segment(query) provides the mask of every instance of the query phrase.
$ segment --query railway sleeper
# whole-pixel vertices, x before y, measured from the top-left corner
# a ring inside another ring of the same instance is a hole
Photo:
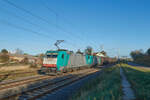
[[[61,82],[59,82],[53,85],[46,87],[48,88],[42,88],[44,89],[43,93],[42,91],[40,95],[37,90],[37,92],[34,92],[28,95],[33,95],[31,96],[27,96],[29,97],[25,99],[27,100],[30,100],[35,99],[38,95],[38,97],[53,91],[57,90],[59,88],[71,83],[79,79],[84,76],[84,75],[81,75],[81,76],[73,78],[74,79],[64,80]],[[86,76],[87,75],[85,75],[85,76]]]

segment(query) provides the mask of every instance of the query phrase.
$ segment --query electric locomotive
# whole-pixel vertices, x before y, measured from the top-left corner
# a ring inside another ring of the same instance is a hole
[[[86,55],[78,53],[73,53],[69,51],[65,50],[57,50],[55,51],[47,51],[44,58],[43,59],[43,64],[41,68],[40,72],[50,74],[62,73],[63,72],[72,71],[76,69],[80,69],[89,68],[93,66],[100,65],[101,63],[101,58],[96,56],[91,55],[87,55],[86,53]]]

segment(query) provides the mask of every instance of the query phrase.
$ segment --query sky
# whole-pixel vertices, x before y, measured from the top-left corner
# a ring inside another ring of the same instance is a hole
[[[60,44],[60,48],[76,51],[79,49],[82,51],[88,46],[92,46],[95,52],[102,50],[102,48],[107,52],[109,56],[117,56],[118,54],[121,56],[129,56],[130,52],[137,49],[143,49],[145,52],[150,46],[150,27],[149,29],[150,23],[150,0],[0,0],[0,50],[5,48],[12,52],[18,47],[26,53],[33,54],[43,53],[47,50],[57,49],[53,44],[58,40],[66,40]]]

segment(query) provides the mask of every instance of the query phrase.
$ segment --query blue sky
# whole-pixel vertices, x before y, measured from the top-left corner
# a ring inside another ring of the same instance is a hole
[[[95,51],[99,50],[101,45],[103,45],[105,51],[107,51],[110,56],[116,56],[119,48],[120,56],[128,56],[131,51],[137,49],[141,49],[145,50],[150,47],[150,27],[149,29],[150,23],[150,0],[7,0],[29,11],[33,14],[45,20],[40,20],[40,19],[10,5],[2,0],[0,0],[0,49],[5,48],[13,52],[17,48],[22,49],[25,53],[35,54],[44,52],[50,49],[55,49],[54,45],[55,41],[61,39],[65,40],[65,42],[61,44],[61,48],[65,48],[67,49],[76,51],[78,48],[82,50],[89,45],[93,47]],[[38,33],[39,34],[31,32],[31,30]],[[55,13],[58,13],[57,18]],[[23,28],[28,30],[21,29]]]

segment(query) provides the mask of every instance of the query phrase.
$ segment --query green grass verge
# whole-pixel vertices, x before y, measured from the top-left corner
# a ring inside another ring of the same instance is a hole
[[[125,64],[120,65],[124,67],[123,68],[128,79],[132,86],[132,87],[134,90],[137,100],[150,100],[150,68],[139,67],[135,67]]]
[[[121,82],[120,71],[119,67],[115,66],[114,67],[103,69],[101,74],[97,77],[96,78],[91,80],[87,83],[82,86],[81,87],[71,99],[72,100],[121,100],[122,94]]]

